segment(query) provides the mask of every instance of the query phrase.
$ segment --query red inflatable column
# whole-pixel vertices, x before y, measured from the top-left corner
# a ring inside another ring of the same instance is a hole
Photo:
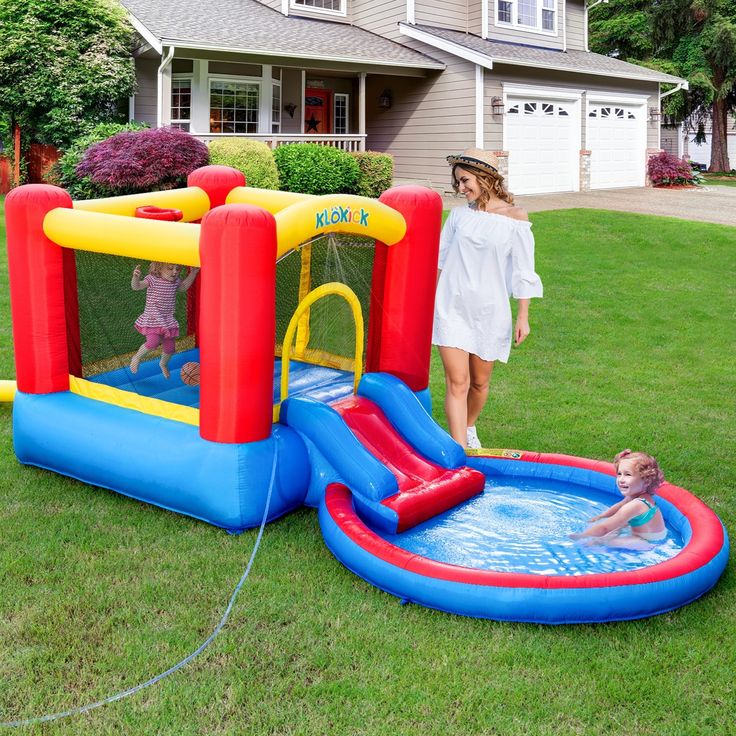
[[[366,371],[390,373],[401,379],[415,392],[428,388],[432,328],[442,207],[441,197],[435,192],[419,186],[400,186],[388,190],[381,195],[380,201],[398,211],[404,216],[407,226],[406,235],[402,241],[389,247],[377,241],[374,261],[366,365]]]
[[[246,181],[243,173],[231,167],[216,165],[200,167],[188,176],[187,185],[191,187],[198,187],[205,191],[210,201],[210,209],[223,205],[229,192],[236,187],[245,186]],[[197,278],[187,293],[187,334],[194,334],[197,346],[199,346],[199,316],[200,282]]]
[[[274,217],[264,210],[250,205],[234,204],[220,207],[207,213],[203,219],[200,240],[201,278],[200,345],[200,434],[205,439],[229,444],[262,440],[270,436],[272,427],[275,330],[276,225]]]
[[[43,221],[48,212],[59,207],[72,208],[72,200],[64,190],[49,185],[33,184],[17,188],[8,195],[5,204],[12,318],[18,390],[27,393],[40,394],[69,390],[69,355],[68,351],[64,293],[64,258],[61,247],[49,240],[43,232]]]
[[[195,170],[188,176],[187,185],[191,187],[198,187],[205,191],[210,200],[210,209],[223,205],[229,192],[236,187],[245,186],[246,182],[244,174],[234,168],[218,165],[210,165]]]

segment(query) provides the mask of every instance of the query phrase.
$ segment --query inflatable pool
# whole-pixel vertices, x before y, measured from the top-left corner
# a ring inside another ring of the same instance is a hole
[[[499,450],[499,457],[471,457],[468,463],[485,474],[486,484],[483,494],[406,532],[391,535],[373,527],[357,512],[349,488],[336,483],[329,486],[319,513],[325,541],[335,556],[360,577],[403,600],[457,614],[491,619],[555,624],[612,621],[647,617],[677,608],[703,595],[715,584],[727,563],[729,546],[726,531],[716,515],[688,491],[666,483],[656,493],[668,527],[668,540],[646,552],[583,546],[568,539],[566,534],[581,529],[587,517],[617,500],[612,464],[568,456]]]

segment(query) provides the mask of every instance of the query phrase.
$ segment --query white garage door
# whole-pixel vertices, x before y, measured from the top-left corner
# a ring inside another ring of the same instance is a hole
[[[592,102],[588,104],[586,148],[591,151],[590,164],[590,188],[610,188],[645,185],[646,145],[646,105],[637,104],[628,104],[612,102]]]
[[[508,95],[506,102],[505,127],[505,145],[508,152],[509,188],[514,194],[526,194],[579,190],[579,164],[580,132],[579,105],[578,101],[546,99]]]

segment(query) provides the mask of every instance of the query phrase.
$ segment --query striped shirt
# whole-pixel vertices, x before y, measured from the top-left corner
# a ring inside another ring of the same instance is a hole
[[[180,277],[173,281],[168,281],[149,273],[142,281],[148,284],[144,311],[138,318],[135,323],[136,328],[142,329],[149,328],[160,328],[167,329],[180,327],[174,316],[177,292],[181,282]]]

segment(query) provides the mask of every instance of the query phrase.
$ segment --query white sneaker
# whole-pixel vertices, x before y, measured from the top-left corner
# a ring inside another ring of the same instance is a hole
[[[482,446],[477,434],[476,427],[472,426],[467,428],[467,449],[481,449]]]

